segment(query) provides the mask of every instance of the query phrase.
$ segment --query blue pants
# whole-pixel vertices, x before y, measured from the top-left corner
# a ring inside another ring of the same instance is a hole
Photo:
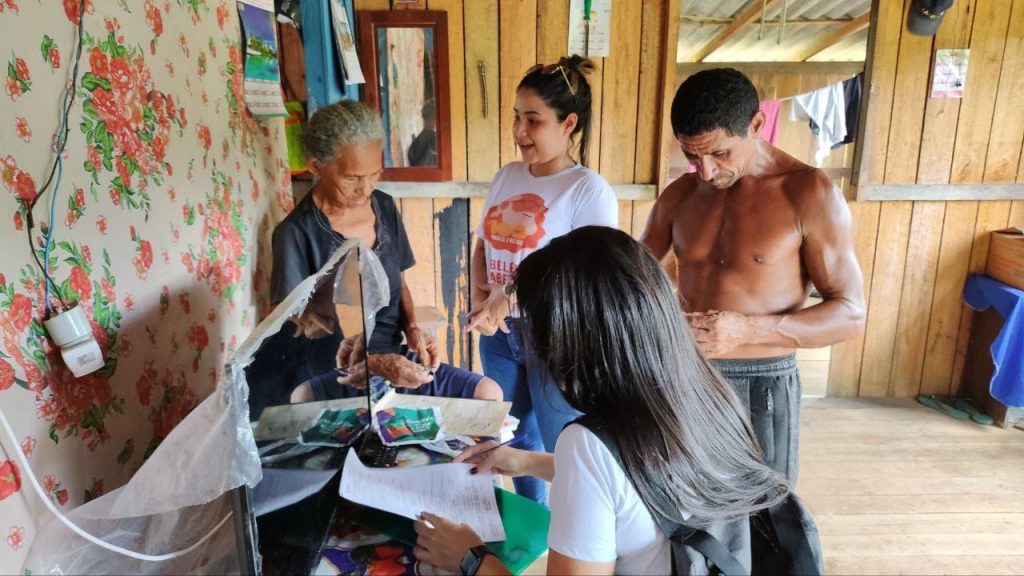
[[[522,337],[522,325],[519,319],[505,318],[510,330],[509,334],[498,332],[491,336],[480,336],[480,355],[485,375],[498,383],[503,391],[505,400],[512,402],[511,414],[520,420],[516,434],[518,449],[553,452],[559,434],[564,426],[580,415],[566,401],[532,350],[525,350]],[[512,479],[518,494],[543,504],[547,503],[546,487],[543,481],[537,478],[524,476]]]

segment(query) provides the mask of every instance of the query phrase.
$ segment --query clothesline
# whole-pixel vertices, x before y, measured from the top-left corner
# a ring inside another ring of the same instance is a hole
[[[800,97],[818,90],[817,88],[813,90],[809,90],[805,92],[784,97],[772,99],[782,102],[793,100],[795,98]],[[863,74],[864,73],[859,73],[837,82],[848,80],[851,78],[854,78]],[[833,84],[834,83],[828,83]]]

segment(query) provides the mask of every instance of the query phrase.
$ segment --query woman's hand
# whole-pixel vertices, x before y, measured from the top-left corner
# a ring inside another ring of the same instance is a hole
[[[374,376],[382,376],[390,382],[395,388],[417,388],[434,380],[432,374],[423,366],[411,361],[402,354],[370,354],[369,359],[370,374]]]
[[[333,333],[333,322],[324,315],[317,312],[310,307],[301,314],[291,318],[292,322],[297,326],[293,337],[304,337],[310,339],[318,339]]]
[[[469,332],[475,329],[485,336],[493,335],[498,330],[506,334],[510,331],[504,319],[511,314],[511,304],[502,284],[482,284],[477,287],[479,288],[478,297],[474,299],[474,305],[467,317],[468,323],[464,331]]]
[[[477,444],[466,449],[452,460],[456,463],[463,462],[475,465],[473,473],[491,473],[504,475],[512,477],[528,475],[531,452],[505,446],[490,450],[499,444],[493,441],[485,441]],[[491,451],[478,458],[479,453],[491,450]]]
[[[478,535],[466,524],[458,524],[424,511],[413,525],[418,537],[414,551],[415,556],[420,560],[443,570],[454,573],[459,573],[462,560],[470,548],[484,544]]]
[[[423,367],[431,371],[436,371],[441,363],[439,348],[436,339],[424,333],[420,328],[413,326],[405,330],[407,344],[410,349],[416,352]]]
[[[336,357],[336,366],[340,369],[352,371],[355,365],[365,361],[366,351],[366,343],[363,333],[358,333],[345,338],[340,345]]]

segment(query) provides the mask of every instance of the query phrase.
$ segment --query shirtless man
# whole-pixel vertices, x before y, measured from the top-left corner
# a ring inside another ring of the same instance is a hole
[[[760,136],[765,120],[755,88],[745,76],[733,69],[714,69],[692,75],[679,87],[671,108],[671,123],[677,140],[696,173],[684,175],[668,186],[656,202],[642,240],[659,260],[672,248],[678,263],[678,284],[681,303],[701,350],[733,386],[750,411],[752,424],[767,463],[796,483],[800,389],[794,349],[826,346],[853,337],[863,326],[865,316],[862,277],[853,249],[850,213],[842,194],[824,173],[801,162],[772,146]],[[822,303],[803,309],[812,284],[824,298]]]

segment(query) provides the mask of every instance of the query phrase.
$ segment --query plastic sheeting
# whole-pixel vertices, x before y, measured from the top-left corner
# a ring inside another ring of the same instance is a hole
[[[86,532],[108,543],[140,553],[156,556],[187,549],[214,531],[208,540],[187,553],[164,561],[140,560],[109,550],[80,537],[52,515],[41,523],[23,568],[37,574],[222,574],[239,572],[229,492],[243,485],[254,487],[263,477],[248,414],[249,390],[244,371],[265,338],[275,334],[289,318],[300,314],[325,281],[331,281],[333,300],[338,303],[362,302],[365,334],[372,334],[375,314],[389,302],[388,279],[375,254],[352,239],[342,244],[320,271],[304,280],[249,336],[228,364],[214,392],[175,427],[126,485],[70,511],[66,516]],[[352,285],[355,261],[358,265],[360,283]],[[353,285],[361,294],[353,295]]]

